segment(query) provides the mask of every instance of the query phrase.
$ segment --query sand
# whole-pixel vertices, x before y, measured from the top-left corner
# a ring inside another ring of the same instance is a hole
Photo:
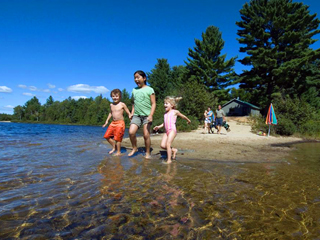
[[[207,134],[201,126],[198,129],[191,132],[178,132],[172,146],[178,149],[177,159],[185,158],[188,159],[200,159],[220,161],[250,162],[283,161],[292,149],[291,144],[300,142],[304,139],[293,137],[265,136],[261,136],[251,131],[251,127],[247,118],[228,118],[227,120],[231,130],[229,133],[222,127],[221,134],[217,134],[216,130],[214,134]],[[152,134],[151,138],[152,154],[152,159],[159,159],[161,155],[159,153],[164,150],[160,148],[160,143],[162,138],[162,134]],[[122,143],[122,147],[126,147],[128,153],[132,149],[131,144],[129,139],[124,139]],[[138,147],[144,147],[144,141],[142,137],[138,137]]]

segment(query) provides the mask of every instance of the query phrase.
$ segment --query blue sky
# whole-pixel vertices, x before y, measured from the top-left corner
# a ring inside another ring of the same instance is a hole
[[[167,58],[170,66],[183,65],[188,56],[188,49],[195,47],[194,38],[201,39],[201,34],[211,25],[218,27],[225,42],[223,53],[227,53],[227,59],[236,56],[243,57],[239,52],[240,45],[236,39],[238,28],[234,22],[241,20],[239,12],[246,0],[230,0],[226,1],[216,0],[145,0],[141,1],[77,0],[0,0],[0,113],[13,113],[13,107],[24,104],[35,95],[43,105],[50,94],[56,101],[62,101],[70,96],[76,99],[80,97],[95,97],[101,94],[109,99],[109,91],[115,88],[126,89],[130,92],[135,86],[133,79],[133,73],[137,70],[143,70],[148,73],[154,68],[158,58]],[[320,12],[320,0],[306,0],[302,2],[310,6],[309,10],[312,14]],[[244,67],[238,62],[235,67],[236,72],[240,74]],[[320,48],[320,42],[311,46],[315,49]]]

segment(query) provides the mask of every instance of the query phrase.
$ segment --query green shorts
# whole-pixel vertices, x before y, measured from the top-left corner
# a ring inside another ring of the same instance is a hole
[[[141,126],[149,123],[147,119],[148,117],[149,116],[145,116],[133,115],[132,119],[130,123],[130,125],[133,124],[137,125],[140,129]]]

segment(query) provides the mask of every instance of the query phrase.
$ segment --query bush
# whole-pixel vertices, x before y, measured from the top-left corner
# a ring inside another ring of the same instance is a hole
[[[186,120],[182,119],[178,117],[176,125],[177,127],[177,131],[187,132],[191,132],[189,131],[197,129],[200,123],[199,122],[196,118],[196,117],[193,116],[189,117],[188,115],[188,117],[191,121],[191,123],[189,124],[187,124]]]
[[[260,115],[256,116],[258,115],[252,115],[251,117],[250,115],[250,120],[253,133],[254,132],[256,132],[261,131],[267,133],[268,131],[268,126],[265,122],[265,118]],[[271,129],[272,131],[274,130],[272,129]]]
[[[307,136],[316,137],[316,138],[320,137],[320,121],[309,120],[307,122],[300,126],[300,133]]]
[[[276,128],[276,133],[282,135],[289,136],[294,134],[297,130],[297,129],[294,123],[289,119],[287,119],[283,117],[280,115],[278,119],[278,125],[276,125],[275,130]]]

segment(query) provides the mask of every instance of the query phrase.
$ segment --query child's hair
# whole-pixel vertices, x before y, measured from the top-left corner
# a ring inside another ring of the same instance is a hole
[[[134,76],[136,73],[138,74],[144,78],[147,79],[147,77],[144,71],[140,70],[136,70],[138,71],[134,72]],[[146,83],[146,80],[145,81]]]
[[[177,108],[178,102],[183,98],[181,97],[168,96],[166,97],[165,97],[164,101],[166,101],[170,103],[173,107],[174,109]]]
[[[121,90],[117,89],[113,89],[110,94],[111,98],[113,93],[114,95],[118,94],[119,96],[121,100],[122,94]]]

